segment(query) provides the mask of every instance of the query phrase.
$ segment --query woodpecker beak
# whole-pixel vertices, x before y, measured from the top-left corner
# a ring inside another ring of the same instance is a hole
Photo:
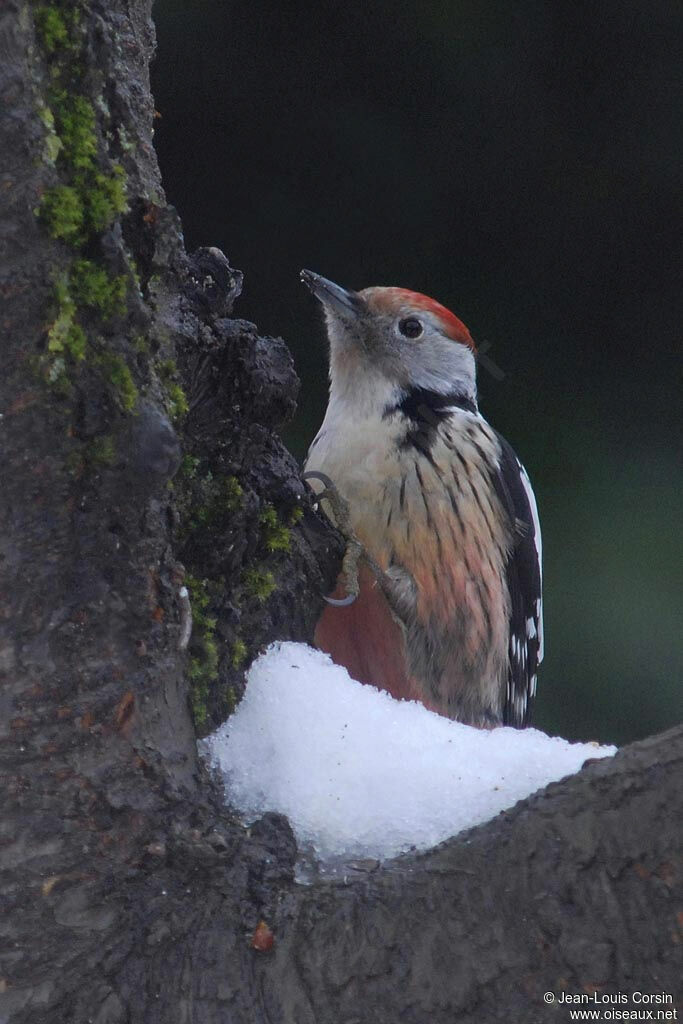
[[[346,316],[350,313],[356,316],[361,313],[364,307],[363,299],[356,292],[347,290],[327,279],[311,271],[303,269],[300,273],[300,279],[320,302],[332,311]]]

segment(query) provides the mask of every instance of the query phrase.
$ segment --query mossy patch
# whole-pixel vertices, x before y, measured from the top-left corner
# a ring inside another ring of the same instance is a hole
[[[149,342],[145,335],[141,334],[137,334],[132,339],[133,347],[137,355],[145,355],[149,353]]]
[[[159,363],[158,372],[163,385],[169,414],[174,423],[183,418],[189,410],[189,405],[184,391],[179,381],[180,377],[177,365],[174,360],[166,360]]]
[[[255,599],[260,603],[265,603],[277,587],[274,575],[271,571],[255,567],[246,570],[243,576],[243,582],[244,590],[246,595]]]
[[[216,636],[216,618],[210,614],[210,581],[189,575],[184,579],[190,595],[193,620],[193,627],[190,649],[189,677],[191,686],[190,691],[190,700],[196,729],[201,732],[208,724],[208,703],[210,691],[218,679],[218,664],[219,660]]]
[[[183,389],[176,381],[168,385],[167,394],[169,405],[169,410],[172,420],[176,422],[187,414],[189,407],[186,396]]]
[[[128,413],[133,411],[138,401],[139,393],[129,368],[122,356],[111,352],[103,352],[98,355],[97,362],[103,371],[107,382],[114,397],[121,410]]]
[[[60,184],[46,191],[42,197],[40,204],[36,211],[40,217],[51,237],[76,245],[83,240],[84,232],[85,214],[82,199],[78,191],[71,186]]]
[[[45,128],[46,132],[44,140],[45,156],[47,162],[53,164],[56,160],[64,144],[56,133],[54,117],[50,108],[44,104],[40,104],[38,108],[38,115]]]
[[[198,471],[199,460],[193,461],[184,461],[182,465],[183,474],[190,487],[189,515],[186,522],[186,531],[190,533],[208,526],[214,526],[231,517],[240,507],[243,495],[243,490],[237,478],[231,475],[213,474],[210,470],[201,476]]]
[[[291,540],[290,531],[287,526],[281,523],[273,506],[267,505],[258,517],[262,530],[262,536],[266,549],[271,553],[290,550]]]
[[[237,704],[237,696],[233,686],[228,686],[225,691],[224,702],[225,700],[225,714],[228,718],[234,711]]]
[[[56,127],[62,146],[64,157],[72,168],[83,171],[90,170],[94,166],[98,150],[95,113],[91,103],[84,97],[79,95],[71,96],[65,91],[53,91],[49,97],[51,107],[55,116]]]
[[[51,85],[46,100],[39,113],[46,130],[45,148],[49,161],[55,163],[64,180],[44,193],[36,212],[51,236],[73,246],[80,246],[94,234],[106,230],[127,207],[125,171],[116,162],[106,169],[101,165],[95,109],[91,101],[73,88],[85,74],[85,61],[80,51],[81,43],[78,8],[70,9],[49,5],[38,7],[35,12],[36,31],[46,54],[51,60]]]
[[[45,192],[36,211],[51,237],[79,247],[93,234],[102,232],[112,224],[116,217],[128,208],[125,190],[125,173],[120,165],[115,165],[109,175],[99,172],[90,177],[78,175],[73,185],[57,185]]]
[[[68,277],[62,276],[57,282],[55,288],[55,294],[57,302],[57,316],[48,332],[48,352],[57,357],[63,357],[67,355],[77,362],[85,358],[87,342],[84,330],[76,321],[76,305],[70,292]]]
[[[234,669],[239,669],[246,660],[248,653],[248,648],[244,641],[238,636],[233,643],[231,651],[231,664]]]
[[[180,475],[190,481],[196,478],[201,459],[190,454],[185,454],[182,459],[180,469]]]
[[[112,276],[102,267],[89,260],[82,259],[74,262],[70,277],[73,297],[78,304],[95,310],[104,321],[116,315],[124,315],[126,307],[125,302],[127,286],[126,275]]]
[[[61,8],[55,5],[41,5],[35,8],[34,16],[38,37],[43,48],[47,55],[51,56],[70,47],[73,35],[78,23],[79,13],[76,7],[70,10]]]
[[[126,178],[123,167],[109,160],[99,138],[97,113],[108,116],[102,96],[93,100],[83,93],[88,73],[81,20],[83,8],[80,3],[36,4],[33,9],[37,39],[49,64],[49,88],[37,112],[45,128],[45,156],[60,174],[60,182],[45,191],[35,212],[51,236],[77,249],[108,227],[127,209]],[[75,259],[67,273],[56,284],[57,314],[48,332],[47,380],[56,392],[71,395],[73,364],[84,362],[90,351],[84,326],[86,314],[104,322],[125,312],[129,276],[113,274],[90,259]],[[138,391],[126,361],[116,353],[97,354],[94,341],[89,365],[99,367],[120,409],[130,413],[137,403]]]
[[[110,173],[106,174],[102,172],[96,173],[84,191],[84,198],[86,213],[86,225],[94,232],[102,232],[111,225],[118,215],[124,213],[128,207],[126,192],[126,176],[123,167],[118,164],[114,164]]]
[[[46,376],[53,389],[64,396],[71,393],[71,369],[90,355],[93,363],[105,371],[108,383],[120,407],[125,411],[131,411],[137,402],[138,392],[129,369],[122,357],[111,353],[97,353],[89,348],[86,331],[80,321],[84,310],[89,310],[104,322],[113,315],[125,313],[126,275],[112,277],[101,267],[89,260],[76,260],[67,272],[60,274],[55,283],[55,315],[47,333],[47,359]]]

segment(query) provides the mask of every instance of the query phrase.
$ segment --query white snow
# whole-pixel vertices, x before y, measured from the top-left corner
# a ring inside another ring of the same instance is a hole
[[[355,681],[323,653],[298,643],[275,644],[252,664],[244,697],[235,714],[204,742],[204,751],[224,777],[227,802],[249,823],[268,810],[286,814],[303,848],[312,846],[317,859],[323,863],[355,858],[387,858],[412,848],[425,849],[462,830],[485,821],[545,785],[577,771],[586,759],[614,755],[616,748],[587,743],[571,743],[533,729],[498,728],[483,731],[440,717],[416,702],[397,701],[384,692]]]

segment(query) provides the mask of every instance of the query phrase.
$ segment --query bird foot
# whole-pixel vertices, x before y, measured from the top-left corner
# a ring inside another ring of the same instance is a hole
[[[342,563],[342,572],[346,582],[347,596],[341,599],[328,597],[324,598],[327,603],[337,607],[350,606],[357,599],[360,587],[358,575],[360,558],[363,554],[363,546],[352,530],[349,505],[328,475],[317,471],[309,471],[302,474],[303,481],[315,479],[324,484],[324,490],[315,493],[319,502],[325,500],[329,503],[332,513],[331,520],[346,539],[346,548]]]

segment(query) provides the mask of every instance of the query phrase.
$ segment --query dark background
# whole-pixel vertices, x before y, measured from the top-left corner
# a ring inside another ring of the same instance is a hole
[[[325,411],[326,356],[318,310],[297,279],[300,267],[309,267],[348,286],[399,285],[427,292],[454,310],[505,375],[501,381],[480,367],[481,410],[518,450],[535,484],[544,534],[547,655],[540,678],[535,724],[571,737],[626,742],[680,721],[683,666],[680,425],[681,365],[679,283],[674,264],[681,143],[677,107],[677,3],[425,2],[345,4],[334,2],[159,0],[155,9],[159,47],[152,81],[159,113],[156,141],[167,194],[182,216],[188,248],[217,244],[246,275],[238,314],[287,339],[303,383],[298,417],[285,439],[302,457]]]

